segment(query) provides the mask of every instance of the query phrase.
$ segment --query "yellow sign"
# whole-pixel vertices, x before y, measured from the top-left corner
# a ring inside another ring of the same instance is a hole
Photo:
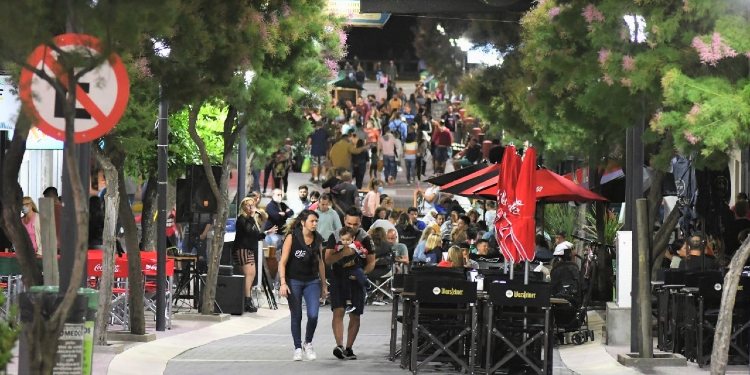
[[[529,299],[533,299],[536,298],[537,293],[533,293],[522,291],[523,292],[515,291],[513,293],[513,298]]]

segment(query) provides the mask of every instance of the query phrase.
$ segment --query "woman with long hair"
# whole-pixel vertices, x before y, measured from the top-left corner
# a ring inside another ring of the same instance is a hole
[[[371,179],[368,185],[368,193],[364,197],[362,203],[362,228],[368,231],[370,226],[375,219],[375,214],[380,202],[380,193],[383,183],[378,179]]]
[[[244,312],[257,312],[257,308],[254,304],[252,298],[252,289],[256,273],[256,254],[258,251],[258,242],[264,239],[267,234],[276,233],[278,227],[274,226],[265,231],[261,229],[263,224],[267,218],[267,214],[263,211],[257,208],[258,196],[251,194],[242,200],[240,204],[240,213],[237,218],[236,223],[236,235],[233,244],[233,260],[235,264],[241,268],[245,278],[245,301]]]
[[[291,329],[294,346],[293,360],[298,361],[303,359],[310,360],[317,359],[312,344],[313,337],[317,326],[320,303],[320,298],[325,298],[328,292],[325,280],[325,270],[322,256],[323,246],[323,239],[317,232],[318,214],[310,210],[303,210],[289,226],[284,239],[281,258],[278,270],[281,282],[279,292],[281,296],[287,298],[291,315]],[[306,307],[307,319],[304,345],[301,340],[302,300],[304,297]]]
[[[442,260],[438,263],[437,267],[460,268],[464,268],[464,257],[463,252],[460,247],[456,246],[451,246],[448,251],[448,260]]]
[[[26,196],[22,198],[22,222],[30,238],[33,249],[37,255],[41,255],[43,250],[41,241],[40,222],[39,212],[31,197]]]

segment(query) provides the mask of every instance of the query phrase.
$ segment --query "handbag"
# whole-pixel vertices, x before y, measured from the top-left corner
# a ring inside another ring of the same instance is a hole
[[[301,167],[300,172],[303,173],[309,173],[311,168],[311,160],[310,156],[306,156],[303,161]]]

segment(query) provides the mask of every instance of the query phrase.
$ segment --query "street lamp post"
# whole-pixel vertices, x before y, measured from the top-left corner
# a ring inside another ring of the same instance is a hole
[[[157,278],[156,301],[156,331],[165,331],[166,325],[166,234],[167,208],[167,182],[168,168],[167,164],[168,156],[168,103],[164,97],[164,90],[160,84],[160,102],[158,118],[157,145],[157,193],[158,197],[157,206],[158,211],[157,220]],[[167,58],[171,50],[162,43],[158,41],[154,41],[154,48],[156,53],[159,57]]]

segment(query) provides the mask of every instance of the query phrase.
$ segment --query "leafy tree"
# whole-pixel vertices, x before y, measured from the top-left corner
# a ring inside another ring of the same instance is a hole
[[[75,88],[79,79],[107,59],[112,52],[123,52],[135,49],[143,35],[159,27],[162,17],[168,13],[170,2],[150,2],[138,0],[126,2],[103,0],[96,2],[77,0],[50,2],[35,0],[5,1],[0,19],[2,30],[0,37],[0,62],[17,73],[20,66],[31,71],[54,87],[57,93],[66,99],[63,108],[66,127],[65,138],[67,144],[72,144],[76,97]],[[82,280],[88,228],[86,190],[78,183],[73,182],[72,191],[63,193],[73,197],[77,240],[74,245],[75,257],[69,288],[64,291],[64,298],[49,317],[43,315],[39,299],[31,299],[34,304],[32,321],[25,327],[32,373],[46,374],[51,372],[57,348],[57,339],[76,296],[76,291]],[[24,151],[25,143],[31,121],[20,113],[13,141],[4,162],[2,194],[3,214],[3,228],[12,240],[22,269],[23,279],[27,286],[38,285],[42,279],[35,265],[34,252],[17,215],[20,209],[21,189],[17,182],[20,164]],[[68,51],[59,50],[52,40],[53,36],[66,32],[83,32],[98,37],[102,42],[102,52],[98,56],[78,50]],[[26,56],[41,43],[57,53],[61,72],[55,77],[37,68],[26,65]],[[66,148],[66,169],[72,181],[80,181],[80,172],[71,149]]]
[[[207,250],[207,286],[204,291],[201,313],[212,313],[219,258],[223,244],[224,227],[228,214],[228,202],[227,187],[229,164],[232,158],[235,144],[244,127],[253,124],[250,134],[257,134],[263,146],[284,132],[272,115],[288,111],[292,106],[291,88],[303,82],[310,82],[312,78],[294,74],[290,68],[311,73],[324,72],[321,58],[335,31],[335,24],[323,14],[324,2],[319,0],[271,1],[231,1],[219,3],[203,0],[185,0],[173,34],[163,37],[163,42],[172,49],[169,59],[151,59],[152,69],[164,85],[165,91],[173,104],[188,111],[188,133],[196,145],[211,189],[218,202],[218,211],[213,221],[214,235],[211,248]],[[217,182],[210,171],[211,162],[207,150],[209,141],[196,132],[203,105],[217,102],[226,103],[227,108],[220,132],[224,144],[221,152],[222,178]],[[253,71],[254,77],[250,86],[245,79]],[[316,46],[300,48],[295,44]],[[211,7],[211,13],[200,11]],[[313,87],[315,93],[321,90]]]

